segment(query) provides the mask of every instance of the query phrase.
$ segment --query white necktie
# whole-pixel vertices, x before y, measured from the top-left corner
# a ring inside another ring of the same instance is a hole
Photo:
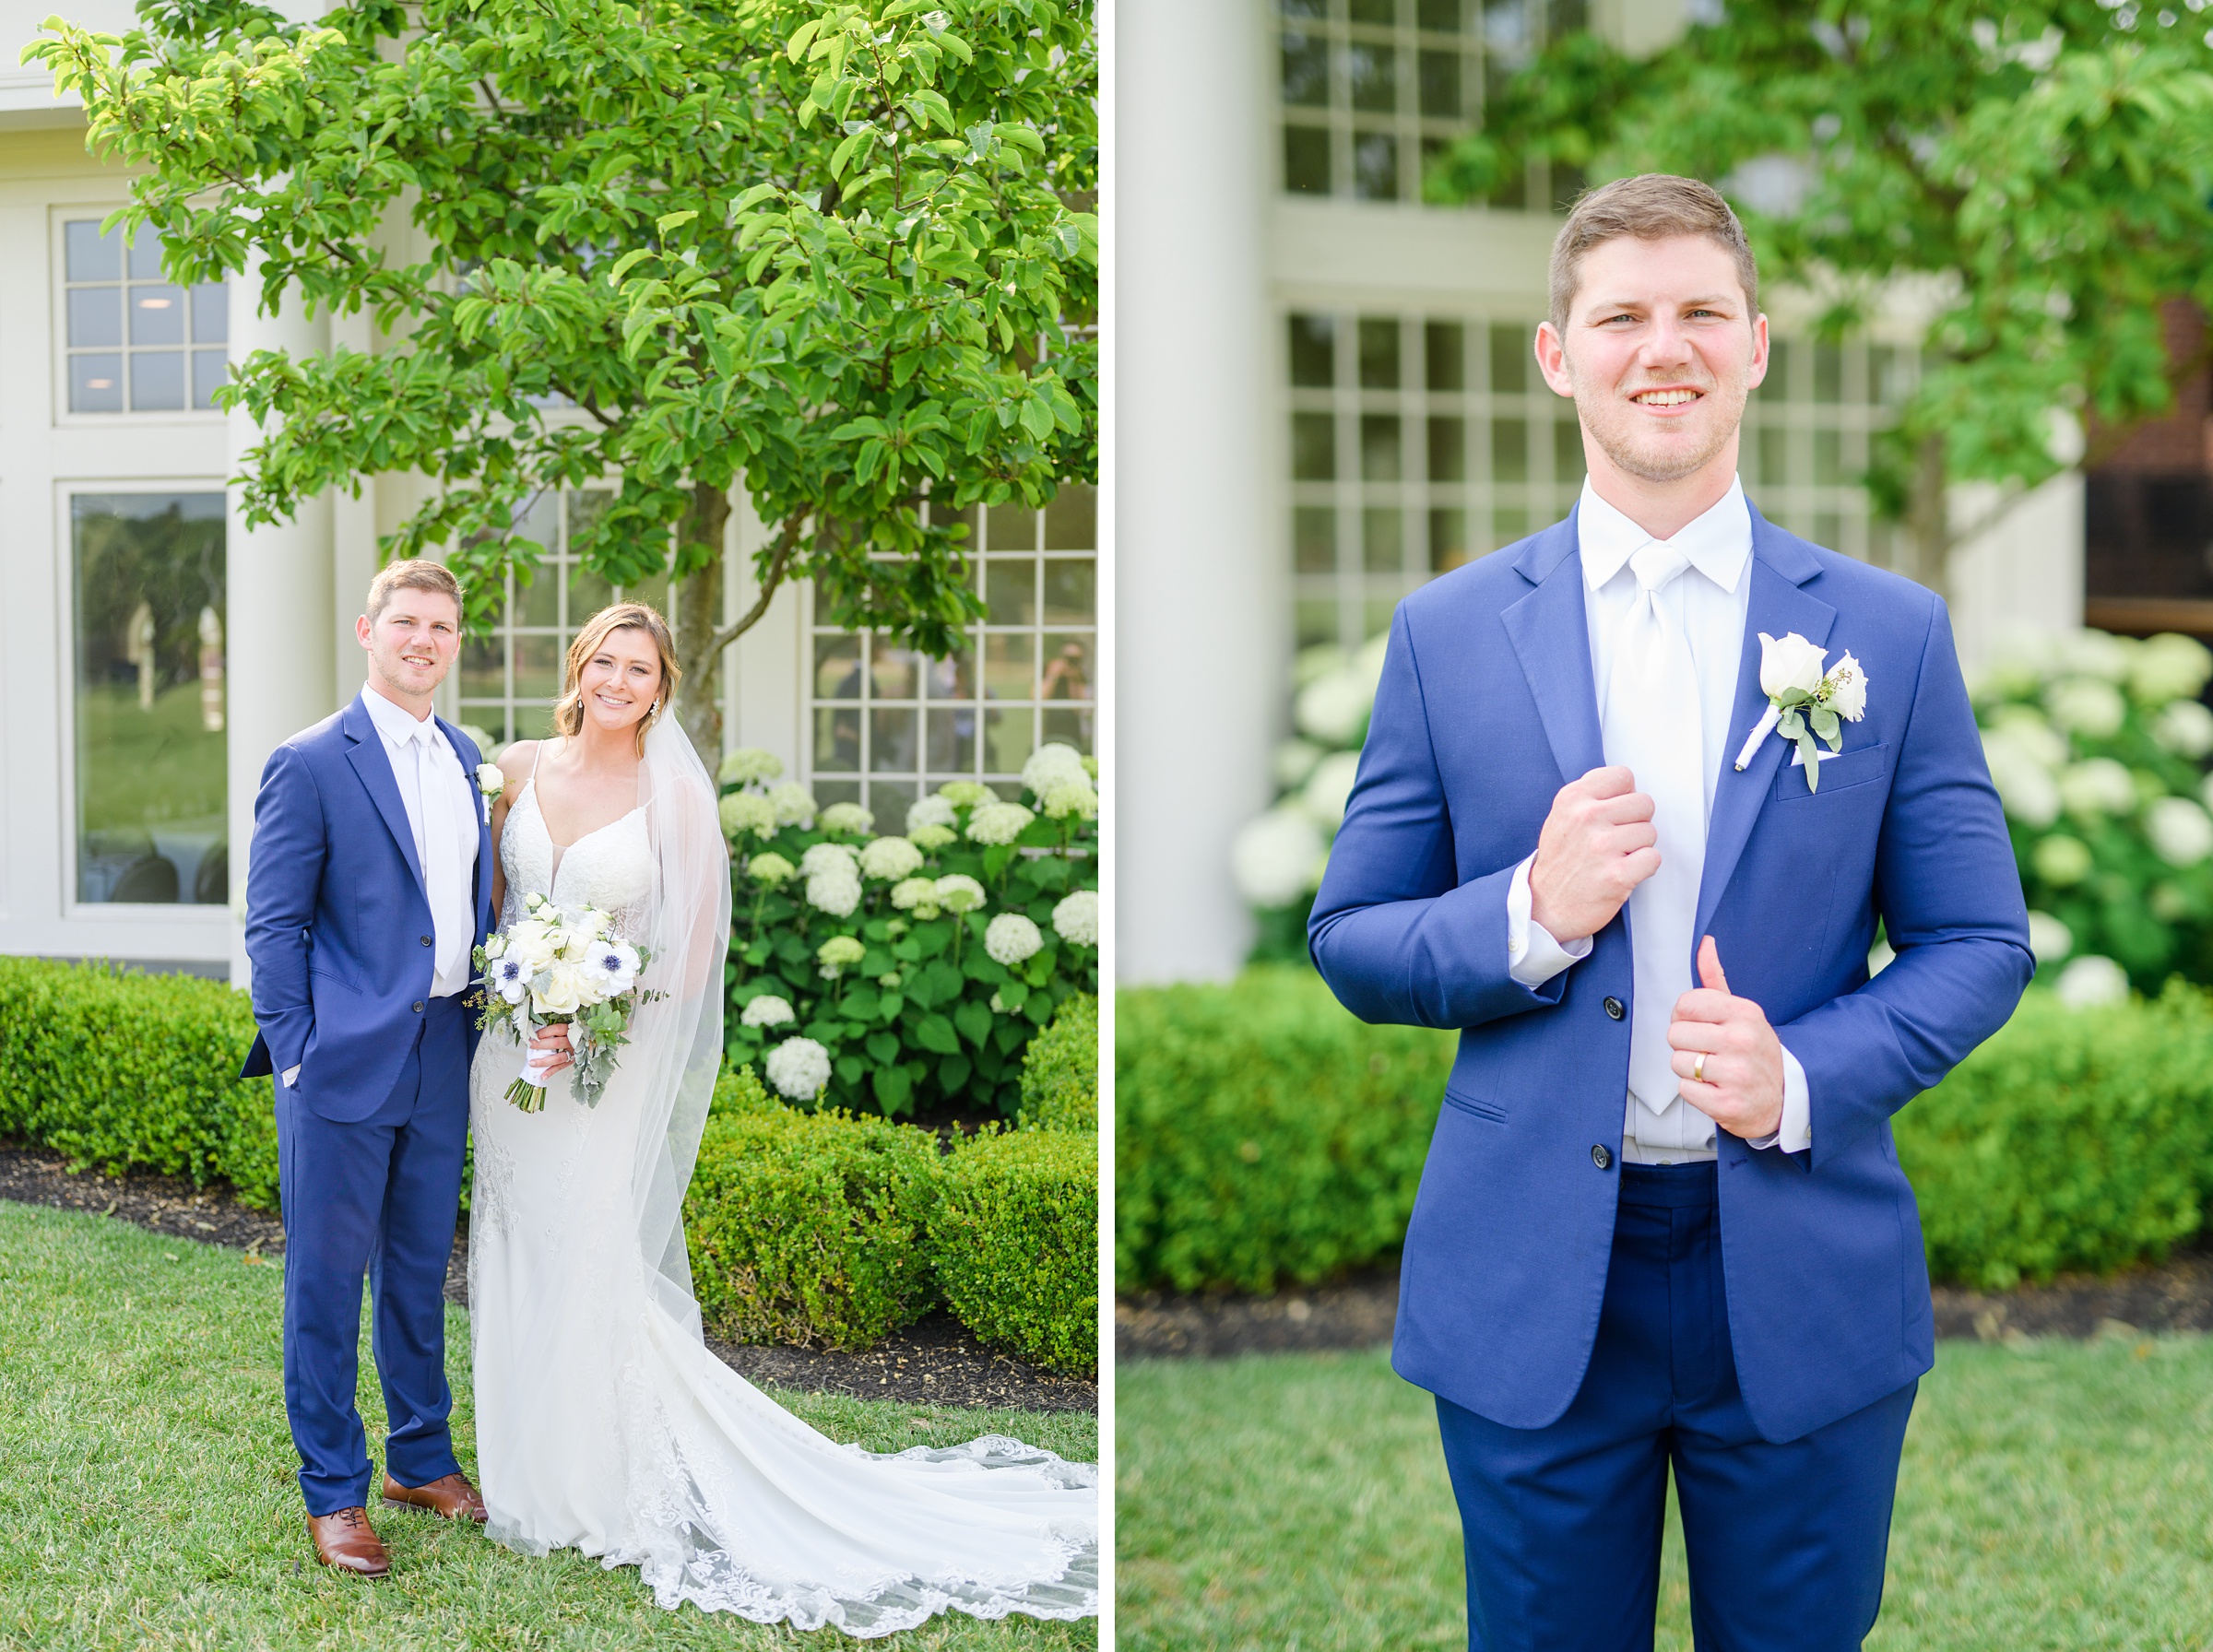
[[[434,726],[426,721],[413,737],[417,767],[417,793],[420,821],[420,849],[425,878],[426,894],[433,920],[435,979],[449,976],[468,939],[460,921],[466,911],[466,897],[461,885],[461,857],[444,767],[435,745]]]
[[[1686,1105],[1681,1106],[1666,1034],[1675,1000],[1692,985],[1690,965],[1706,839],[1701,703],[1695,665],[1684,631],[1659,596],[1689,564],[1680,549],[1655,540],[1641,547],[1628,561],[1639,589],[1615,643],[1602,737],[1606,761],[1631,769],[1636,786],[1654,800],[1661,867],[1632,892],[1629,903],[1634,963],[1629,1090],[1637,1103],[1630,1111],[1631,1133],[1645,1146],[1704,1147],[1711,1122]]]

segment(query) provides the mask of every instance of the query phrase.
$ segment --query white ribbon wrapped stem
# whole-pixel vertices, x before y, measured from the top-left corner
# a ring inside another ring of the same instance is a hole
[[[1775,729],[1781,714],[1781,708],[1771,702],[1745,743],[1734,761],[1734,771],[1741,772],[1746,768],[1759,744]]]

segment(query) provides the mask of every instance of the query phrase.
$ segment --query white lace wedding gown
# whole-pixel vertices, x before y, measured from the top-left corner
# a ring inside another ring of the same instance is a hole
[[[475,1166],[468,1265],[479,1474],[493,1539],[533,1554],[572,1546],[612,1567],[634,1564],[665,1609],[682,1604],[870,1638],[913,1627],[941,1611],[1072,1619],[1097,1611],[1096,1469],[1000,1436],[888,1457],[834,1444],[767,1398],[706,1350],[688,1294],[672,1313],[642,1253],[633,1185],[648,1073],[666,1069],[632,1044],[595,1109],[574,1099],[565,1072],[551,1081],[543,1112],[523,1114],[501,1095],[521,1063],[515,1042],[489,1034],[480,1046],[471,1083]],[[645,808],[562,849],[552,844],[529,782],[507,814],[500,847],[509,924],[529,891],[609,912],[621,935],[644,935],[656,883]]]

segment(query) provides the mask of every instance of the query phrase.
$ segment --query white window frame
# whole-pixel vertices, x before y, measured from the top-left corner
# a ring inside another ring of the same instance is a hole
[[[50,305],[50,378],[53,425],[60,427],[107,430],[128,428],[220,423],[227,417],[221,410],[195,408],[106,412],[77,412],[70,407],[65,224],[89,218],[98,222],[128,200],[48,206],[48,258]],[[179,347],[185,354],[185,391],[188,404],[191,392],[191,351],[188,315],[186,342]],[[124,315],[124,345],[117,347],[128,372],[128,316]],[[238,277],[226,277],[226,286]]]

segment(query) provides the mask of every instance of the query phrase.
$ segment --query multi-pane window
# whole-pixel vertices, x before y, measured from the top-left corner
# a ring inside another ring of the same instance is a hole
[[[1587,0],[1280,0],[1279,71],[1284,189],[1291,193],[1412,202],[1422,199],[1422,171],[1429,159],[1480,122],[1485,93],[1525,65],[1547,38],[1587,26]],[[1537,161],[1496,194],[1492,205],[1517,207],[1570,201],[1583,184],[1580,172]]]
[[[210,491],[77,494],[69,500],[74,633],[73,714],[77,901],[101,903],[221,904],[228,901],[225,634],[225,495]]]
[[[141,228],[127,247],[119,230],[102,233],[99,218],[68,220],[62,224],[66,400],[72,413],[112,413],[212,409],[214,390],[225,381],[228,361],[226,283],[216,281],[183,289],[162,278],[160,242],[155,230]]]
[[[809,642],[810,779],[818,802],[864,801],[893,830],[907,802],[952,779],[981,779],[1011,796],[1023,764],[1040,743],[1057,740],[1091,752],[1097,669],[1095,492],[1090,486],[1065,484],[1044,511],[1016,502],[965,513],[975,575],[987,612],[957,655],[930,659],[870,634],[816,627]]]
[[[565,649],[586,619],[615,600],[637,600],[669,614],[667,573],[635,587],[618,587],[580,567],[572,548],[576,537],[609,503],[611,493],[597,489],[542,492],[518,520],[517,533],[546,549],[528,584],[510,572],[498,618],[490,636],[465,643],[459,664],[457,721],[477,732],[489,758],[513,740],[542,738],[550,733],[550,712],[561,693]]]
[[[1584,449],[1573,405],[1545,386],[1533,361],[1534,318],[1298,313],[1285,318],[1290,395],[1290,530],[1296,642],[1355,644],[1385,629],[1396,602],[1426,580],[1564,517],[1583,484]],[[1769,519],[1840,552],[1887,561],[1889,535],[1872,519],[1863,486],[1869,434],[1888,420],[1918,365],[1911,349],[1855,340],[1831,345],[1777,341],[1769,379],[1747,407],[1739,467],[1748,494]]]

